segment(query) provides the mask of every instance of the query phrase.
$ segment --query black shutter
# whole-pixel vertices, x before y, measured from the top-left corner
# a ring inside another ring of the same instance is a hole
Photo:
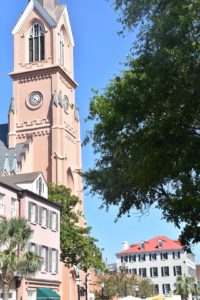
[[[150,268],[150,276],[152,277],[153,276],[152,272],[152,268]]]
[[[35,244],[35,252],[38,256],[38,250],[39,252],[38,246],[39,245]]]
[[[161,273],[163,277],[164,275],[163,266],[162,268],[161,266]]]
[[[53,249],[49,248],[49,272],[52,272],[52,250]]]
[[[52,229],[52,211],[50,211],[49,218],[49,228]]]
[[[45,251],[46,249],[45,263],[45,271],[47,271],[48,273],[49,265],[48,267],[49,261],[49,249],[47,246],[46,248]]]
[[[43,208],[42,207],[38,207],[39,216],[38,221],[39,225],[43,224],[42,223],[42,214]]]
[[[56,230],[57,232],[59,227],[58,226],[58,214],[56,212]]]
[[[50,210],[46,209],[46,226],[48,229],[49,225],[49,211]]]
[[[59,259],[59,253],[57,249],[56,252],[56,273],[58,273],[58,269]]]
[[[173,251],[173,260],[175,257],[175,253]]]
[[[174,266],[173,268],[174,272],[174,276],[176,276],[176,267]]]
[[[38,224],[38,212],[39,208],[38,205],[35,204],[35,223]]]
[[[163,290],[163,294],[165,294],[165,285],[163,284],[162,286]]]
[[[31,221],[31,209],[32,203],[30,202],[28,202],[28,221]]]
[[[180,258],[180,252],[178,252],[178,258]]]

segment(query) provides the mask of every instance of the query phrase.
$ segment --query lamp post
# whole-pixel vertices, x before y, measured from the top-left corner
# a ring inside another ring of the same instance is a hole
[[[104,283],[102,281],[101,286],[101,300],[104,300]]]
[[[88,288],[90,280],[89,278],[90,274],[91,273],[87,273],[85,279],[85,288],[86,286],[85,292],[86,300],[88,300]]]
[[[78,300],[80,300],[80,290],[81,280],[79,275],[76,279],[77,288]]]
[[[134,285],[133,287],[135,291],[136,297],[138,297],[139,287],[138,285]]]

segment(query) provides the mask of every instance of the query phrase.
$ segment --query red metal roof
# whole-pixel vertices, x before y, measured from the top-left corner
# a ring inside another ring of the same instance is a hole
[[[144,247],[145,248],[141,249],[141,243],[136,244],[132,244],[127,250],[124,250],[116,254],[127,254],[131,253],[131,254],[148,252],[152,252],[170,250],[182,250],[182,248],[181,243],[177,240],[172,240],[165,236],[158,236],[156,237],[146,241],[141,241],[144,242]],[[162,247],[159,248],[158,245],[158,241],[161,240],[162,242]]]

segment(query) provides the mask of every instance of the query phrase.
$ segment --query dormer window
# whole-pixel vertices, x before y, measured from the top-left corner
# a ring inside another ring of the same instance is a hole
[[[65,64],[65,48],[64,37],[64,33],[62,29],[60,32],[60,64],[64,66]]]
[[[29,34],[29,62],[40,61],[44,60],[44,31],[41,25],[37,23],[34,23],[32,27]]]
[[[163,243],[162,240],[159,240],[158,243],[158,248],[162,248],[163,247]]]
[[[145,249],[145,244],[143,240],[140,244],[140,248],[141,250]]]

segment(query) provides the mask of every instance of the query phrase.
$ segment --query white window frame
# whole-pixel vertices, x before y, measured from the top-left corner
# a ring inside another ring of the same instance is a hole
[[[171,289],[171,288],[170,284],[163,284],[163,291],[164,295],[168,295],[170,293]]]
[[[155,253],[151,253],[150,256],[150,260],[152,261],[156,261],[157,259],[157,254]]]
[[[174,266],[174,276],[182,276],[182,268],[179,264],[179,266]]]
[[[56,231],[57,225],[57,219],[56,212],[52,211],[52,225],[51,223],[52,226],[51,227],[53,231]]]
[[[151,273],[151,277],[155,277],[153,278],[158,277],[158,268],[156,267],[152,267],[150,273]]]
[[[43,258],[43,262],[41,267],[41,271],[43,272],[47,272],[46,267],[46,260],[48,260],[48,248],[46,246],[42,246],[41,249],[41,257]],[[48,262],[47,263],[48,265]]]
[[[174,253],[173,251],[173,259],[177,260],[180,259],[180,252],[179,251],[175,251]]]
[[[145,253],[141,253],[143,254],[140,254],[139,258],[141,259],[138,259],[142,262],[146,260],[146,256]]]
[[[13,218],[17,217],[17,200],[15,198],[11,198],[11,218]]]
[[[42,207],[41,210],[41,226],[46,228],[47,226],[47,209]]]
[[[162,269],[162,277],[168,277],[170,275],[169,272],[169,267],[167,266],[163,266]]]
[[[161,260],[168,260],[168,252],[164,252],[162,253],[161,254]]]
[[[57,258],[57,254],[56,249],[52,249],[52,273],[56,273],[57,269],[56,271],[57,264],[57,260],[56,262]]]
[[[31,223],[35,224],[36,223],[35,219],[36,221],[36,204],[32,202],[31,205],[31,221],[30,219]]]
[[[29,34],[29,62],[42,61],[45,59],[45,32],[42,26],[38,23],[34,23],[31,28]],[[30,59],[30,40],[32,40],[33,44],[33,57],[34,58]],[[43,44],[44,50],[43,48],[44,53],[44,57],[41,57],[42,52],[41,51],[42,44],[41,43],[41,37],[44,37],[44,46]],[[38,39],[38,50],[37,56],[36,54],[35,39]],[[37,57],[38,55],[38,59],[36,59],[36,55]]]
[[[146,278],[147,276],[147,269],[145,268],[140,268],[139,271],[139,275],[142,277]]]

